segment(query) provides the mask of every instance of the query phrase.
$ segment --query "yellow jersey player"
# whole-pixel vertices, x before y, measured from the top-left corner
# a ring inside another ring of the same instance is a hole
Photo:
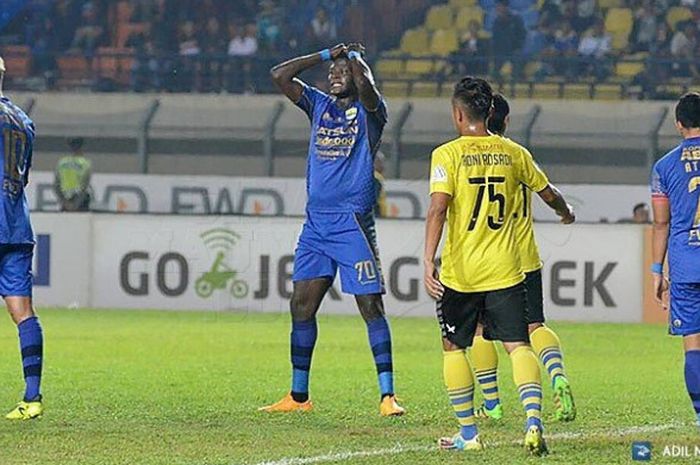
[[[548,372],[553,389],[556,406],[556,418],[562,421],[573,421],[576,416],[576,410],[568,379],[564,372],[562,353],[559,339],[556,333],[544,324],[542,277],[542,263],[535,237],[531,208],[532,192],[525,184],[521,184],[521,195],[516,196],[514,207],[515,235],[519,247],[522,269],[525,274],[525,286],[527,290],[527,311],[528,329],[533,349]],[[498,356],[494,342],[483,338],[480,324],[470,352],[474,373],[481,388],[484,399],[483,405],[476,410],[476,416],[482,418],[500,419],[503,414],[498,391],[497,376]],[[495,94],[492,114],[488,122],[489,131],[494,134],[504,135],[508,126],[510,109],[507,100],[501,94]]]
[[[478,321],[481,317],[485,323],[484,334],[486,339],[502,341],[512,361],[514,378],[527,416],[525,447],[533,455],[543,455],[547,452],[541,418],[542,393],[538,360],[529,343],[526,313],[526,291],[519,250],[515,237],[514,206],[521,193],[521,184],[538,193],[566,224],[574,221],[573,211],[536,164],[527,150],[513,141],[488,133],[487,122],[492,110],[493,93],[490,85],[483,79],[467,77],[456,84],[452,100],[453,118],[459,137],[437,148],[432,154],[430,187],[431,199],[426,221],[424,262],[425,270],[424,278],[426,290],[437,302],[437,315],[442,332],[444,378],[450,400],[461,427],[460,432],[453,437],[439,439],[440,448],[458,450],[479,450],[483,448],[476,429],[473,405],[474,382],[470,365],[465,353],[466,348],[472,345]],[[446,219],[448,223],[442,258],[441,275],[437,273],[435,258]]]

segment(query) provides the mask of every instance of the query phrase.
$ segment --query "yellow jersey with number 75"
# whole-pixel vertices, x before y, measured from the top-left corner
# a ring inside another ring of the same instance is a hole
[[[536,164],[528,150],[509,139],[494,135],[477,137],[463,136],[442,145],[433,151],[431,161],[430,193],[444,193],[452,196],[448,207],[446,239],[443,250],[440,280],[445,286],[460,292],[478,292],[505,289],[523,281],[524,276],[519,247],[516,239],[514,218],[516,203],[520,204],[522,193],[521,183],[534,192],[542,191],[549,183],[545,174]]]

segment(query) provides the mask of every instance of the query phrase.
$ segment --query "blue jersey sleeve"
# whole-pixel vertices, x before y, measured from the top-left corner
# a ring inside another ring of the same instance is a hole
[[[313,121],[315,111],[321,102],[329,96],[315,87],[310,86],[302,81],[298,81],[303,87],[302,95],[298,102],[296,102],[296,106],[306,113],[310,121]]]
[[[660,162],[657,162],[654,166],[652,170],[650,183],[650,187],[652,199],[666,199],[668,195],[667,191],[662,174],[662,171],[660,167]]]

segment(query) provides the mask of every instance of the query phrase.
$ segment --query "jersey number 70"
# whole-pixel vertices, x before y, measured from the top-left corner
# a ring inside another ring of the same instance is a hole
[[[498,216],[495,218],[490,214],[487,219],[489,228],[493,230],[498,230],[503,226],[505,219],[505,206],[506,199],[503,193],[497,192],[497,188],[505,184],[505,177],[499,176],[491,176],[489,177],[472,177],[468,179],[469,184],[478,186],[477,196],[471,218],[468,227],[468,231],[472,231],[475,229],[485,198],[486,191],[488,190],[488,203],[496,203],[498,206]]]

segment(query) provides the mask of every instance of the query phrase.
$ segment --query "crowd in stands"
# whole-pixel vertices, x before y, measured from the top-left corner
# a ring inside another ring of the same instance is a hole
[[[121,70],[134,90],[203,91],[255,91],[256,56],[278,57],[291,55],[297,51],[322,47],[336,40],[338,25],[342,22],[346,1],[340,0],[102,0],[33,0],[18,21],[24,29],[18,42],[31,48],[34,72],[54,76],[61,64],[55,56],[68,53],[86,58],[88,66],[103,51],[124,59],[115,62],[128,70]]]

